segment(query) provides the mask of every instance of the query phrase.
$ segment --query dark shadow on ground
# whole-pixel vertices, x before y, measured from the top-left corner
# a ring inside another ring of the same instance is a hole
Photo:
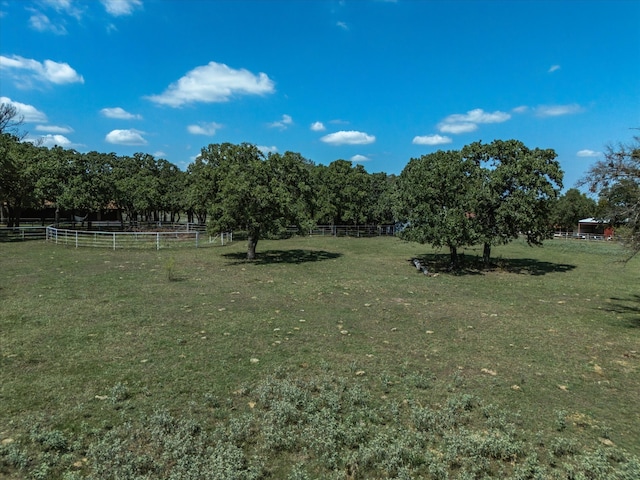
[[[627,327],[640,328],[640,294],[630,295],[630,298],[624,298],[614,297],[610,299],[612,303],[605,307],[606,311],[617,313],[623,316],[623,319],[628,322]]]
[[[341,257],[343,254],[324,251],[295,249],[293,250],[270,250],[257,252],[255,260],[249,262],[246,258],[246,252],[232,253],[222,255],[230,260],[232,264],[243,263],[250,263],[258,265],[262,265],[278,263],[284,263],[297,264],[335,259]]]
[[[483,263],[481,258],[477,256],[471,256],[462,254],[459,258],[460,264],[459,269],[451,269],[450,254],[441,253],[443,254],[427,254],[416,257],[421,263],[427,267],[430,273],[447,273],[455,275],[481,275],[494,272],[502,272],[518,274],[537,275],[544,275],[552,273],[564,273],[575,269],[576,265],[547,262],[533,259],[496,259],[492,261],[490,267],[486,268]]]

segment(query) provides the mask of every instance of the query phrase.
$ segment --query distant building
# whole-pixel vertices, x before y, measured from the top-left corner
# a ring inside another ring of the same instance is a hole
[[[612,239],[614,235],[614,230],[609,220],[590,218],[586,218],[578,221],[578,236],[584,238],[601,237],[604,239]]]

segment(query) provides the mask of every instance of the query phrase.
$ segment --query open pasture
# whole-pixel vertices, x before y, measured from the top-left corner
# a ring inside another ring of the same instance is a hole
[[[473,267],[481,250],[464,251],[465,269],[455,275],[440,268],[448,253],[393,238],[366,239],[318,237],[259,242],[257,261],[244,262],[245,246],[241,241],[219,248],[148,251],[78,249],[38,242],[0,244],[0,477],[11,478],[462,478],[638,478],[640,447],[640,257],[622,264],[623,253],[615,244],[556,240],[534,249],[520,242],[494,249],[495,270],[484,272]],[[419,273],[409,260],[418,257],[438,274],[430,277]]]

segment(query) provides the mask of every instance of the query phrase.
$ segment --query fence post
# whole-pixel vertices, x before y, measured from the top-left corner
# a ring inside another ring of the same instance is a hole
[[[78,231],[76,231],[75,234],[75,247],[78,248]]]
[[[156,234],[156,245],[158,251],[160,248],[160,234],[158,231]]]
[[[116,234],[117,233],[113,232],[113,249],[115,252],[116,248]]]
[[[196,248],[198,248],[198,241],[199,237],[199,233],[196,229],[196,238],[195,236],[196,240]]]

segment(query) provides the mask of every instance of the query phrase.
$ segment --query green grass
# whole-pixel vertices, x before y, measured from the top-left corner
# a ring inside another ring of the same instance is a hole
[[[75,249],[38,242],[0,244],[0,477],[17,478],[479,478],[637,478],[640,449],[640,258],[622,265],[623,252],[614,244],[551,240],[542,248],[531,248],[520,242],[494,249],[495,269],[487,273],[474,268],[480,250],[465,250],[465,269],[454,275],[440,268],[448,253],[390,238],[355,239],[322,237],[259,242],[257,262],[244,262],[244,243],[206,249],[120,250]],[[420,256],[438,275],[422,276],[408,260]]]

